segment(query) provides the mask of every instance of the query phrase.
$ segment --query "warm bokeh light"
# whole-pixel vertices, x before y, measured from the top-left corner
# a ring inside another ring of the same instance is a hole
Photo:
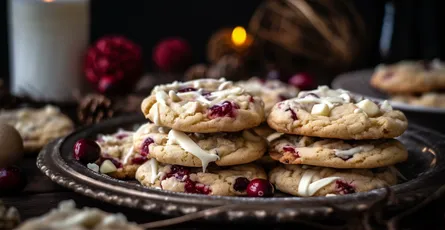
[[[43,0],[43,2],[47,2],[47,3],[55,1],[53,0]]]
[[[232,37],[232,42],[236,45],[241,45],[245,43],[247,38],[247,34],[245,29],[243,27],[237,26],[239,27],[234,28],[232,32],[231,39]]]

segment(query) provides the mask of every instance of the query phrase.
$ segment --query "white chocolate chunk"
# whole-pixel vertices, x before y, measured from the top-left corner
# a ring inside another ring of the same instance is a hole
[[[203,172],[205,172],[207,167],[210,162],[213,162],[219,159],[219,155],[211,154],[207,152],[202,149],[189,137],[184,133],[180,131],[175,130],[171,130],[168,135],[168,138],[171,143],[178,143],[181,148],[182,148],[186,151],[192,154],[201,160],[203,169]]]
[[[335,149],[334,151],[336,156],[345,159],[347,159],[354,155],[354,154],[366,151],[372,151],[370,150],[374,149],[374,145],[361,145],[363,146],[359,146],[346,150],[341,150]]]
[[[316,104],[312,107],[311,114],[315,115],[328,116],[329,116],[330,110],[328,106],[329,105],[327,105],[323,103],[324,104]]]
[[[154,112],[154,116],[153,120],[154,124],[159,125],[160,125],[161,122],[160,121],[159,106],[159,102],[156,102],[153,109],[155,110]]]
[[[109,160],[105,160],[100,167],[100,172],[104,174],[111,173],[117,171],[117,169],[115,165]]]
[[[375,116],[380,113],[380,109],[379,108],[375,103],[368,99],[365,99],[356,104],[359,108],[363,110],[367,115],[372,117]]]
[[[181,100],[173,90],[170,90],[169,92],[169,96],[172,100],[172,101],[176,102]]]
[[[167,92],[162,91],[158,91],[157,93],[156,91],[156,101],[159,103],[166,104],[166,99],[167,101],[168,95],[165,93]]]
[[[99,172],[99,166],[97,164],[93,163],[89,163],[87,164],[87,168],[88,168],[96,172]]]
[[[381,107],[380,105],[382,111],[388,112],[393,110],[392,106],[390,104],[387,100],[385,100],[381,103]]]

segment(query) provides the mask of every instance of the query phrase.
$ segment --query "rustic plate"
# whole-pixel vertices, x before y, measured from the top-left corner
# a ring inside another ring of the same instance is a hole
[[[368,70],[363,70],[351,72],[339,75],[333,80],[332,84],[332,88],[336,89],[340,88],[351,91],[353,93],[368,97],[374,99],[372,100],[380,101],[389,99],[388,95],[378,90],[371,86],[369,82],[371,78],[374,71],[373,69],[366,69]],[[406,111],[418,112],[427,113],[432,113],[445,114],[445,109],[441,108],[437,108],[415,105],[411,105],[406,103],[388,100],[393,107],[399,109]]]
[[[83,127],[66,137],[54,141],[42,150],[37,159],[37,166],[49,177],[55,182],[84,195],[113,204],[175,216],[187,214],[214,207],[229,205],[228,211],[217,214],[208,212],[205,216],[209,220],[229,220],[240,219],[249,221],[267,220],[290,221],[305,218],[323,218],[332,215],[337,209],[332,207],[340,206],[344,211],[365,210],[375,201],[384,197],[387,191],[386,189],[379,189],[368,192],[332,197],[323,197],[303,198],[280,195],[270,198],[230,197],[198,195],[164,191],[144,187],[132,181],[124,181],[115,179],[93,172],[73,159],[72,154],[72,147],[78,138],[93,137],[100,133],[110,133],[115,131],[119,128],[126,128],[130,129],[145,122],[144,118],[139,115],[130,115],[111,119],[96,125]],[[409,207],[423,199],[437,189],[445,175],[445,137],[433,131],[412,125],[399,139],[409,148],[409,157],[408,161],[397,166],[399,170],[408,180],[391,188],[398,199],[397,205],[391,207],[399,210]]]

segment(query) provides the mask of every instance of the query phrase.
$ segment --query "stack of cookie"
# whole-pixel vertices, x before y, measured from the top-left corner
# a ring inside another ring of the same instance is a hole
[[[430,61],[403,61],[389,65],[382,65],[377,66],[371,78],[370,83],[372,86],[390,95],[391,100],[408,104],[427,107],[445,108],[445,94],[443,91],[445,88],[445,64],[437,59]]]
[[[245,195],[248,184],[255,179],[265,180],[267,176],[264,170],[253,162],[261,158],[267,150],[267,143],[265,139],[257,135],[252,129],[265,121],[264,104],[260,98],[246,93],[243,88],[235,86],[232,82],[221,79],[199,79],[186,82],[175,82],[168,84],[156,86],[151,93],[141,104],[142,111],[149,120],[148,123],[139,128],[134,135],[134,151],[146,156],[151,159],[139,167],[136,173],[136,179],[143,185],[172,191],[216,195]]]
[[[405,161],[408,156],[407,150],[395,137],[401,135],[407,128],[407,119],[401,111],[394,110],[386,101],[379,104],[365,98],[356,96],[345,90],[333,90],[326,86],[319,86],[316,90],[303,91],[295,98],[278,103],[272,109],[267,121],[271,128],[278,131],[267,138],[270,142],[269,153],[272,158],[282,163],[278,167],[271,170],[269,174],[269,179],[279,191],[298,196],[315,196],[338,195],[367,191],[392,185],[397,184],[397,171],[393,166],[397,163]]]

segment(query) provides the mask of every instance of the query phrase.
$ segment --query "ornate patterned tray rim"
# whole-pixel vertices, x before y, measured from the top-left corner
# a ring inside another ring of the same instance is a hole
[[[134,189],[129,189],[121,185],[129,183],[100,175],[88,176],[76,171],[62,157],[60,151],[61,146],[66,140],[75,135],[90,129],[95,126],[86,126],[65,137],[55,140],[46,146],[39,154],[36,163],[38,168],[55,183],[92,198],[107,202],[112,204],[170,215],[183,215],[222,205],[240,204],[231,211],[224,213],[223,218],[232,219],[236,218],[253,217],[258,220],[267,217],[281,218],[285,217],[292,218],[298,216],[323,216],[331,214],[334,206],[340,205],[346,210],[363,210],[369,208],[370,204],[386,195],[387,189],[378,189],[368,192],[332,197],[310,197],[306,198],[296,197],[284,197],[262,198],[238,197],[210,196],[180,193],[165,191],[144,187],[138,184],[132,185]],[[399,200],[399,204],[411,205],[426,197],[441,185],[439,178],[445,176],[445,165],[441,165],[406,183],[400,184],[390,187]],[[138,115],[114,118],[96,125],[95,127],[113,126],[117,128],[120,122],[137,124],[143,122]],[[434,131],[417,126],[412,126],[416,131],[436,135],[445,139],[442,135]],[[445,149],[445,141],[434,143],[435,149]]]

